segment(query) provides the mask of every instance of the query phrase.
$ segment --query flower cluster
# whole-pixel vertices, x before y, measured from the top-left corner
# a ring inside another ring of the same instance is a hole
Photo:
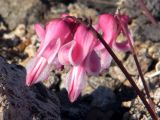
[[[61,67],[63,65],[71,65],[72,67],[67,76],[65,82],[65,86],[68,92],[69,96],[71,102],[75,101],[80,94],[82,90],[85,86],[87,79],[87,75],[98,75],[102,70],[107,69],[110,65],[112,58],[105,48],[100,42],[97,37],[94,33],[93,28],[76,18],[65,14],[61,18],[55,19],[51,21],[43,28],[40,24],[35,24],[35,28],[37,35],[39,38],[40,46],[35,56],[30,61],[26,67],[27,70],[26,83],[29,86],[38,82],[46,80],[48,77],[50,72],[55,68]],[[130,49],[128,39],[120,43],[116,41],[121,32],[123,33],[122,24],[128,31],[128,24],[129,18],[124,15],[103,14],[99,16],[99,20],[95,26],[95,29],[100,33],[101,33],[107,44],[112,48],[116,50],[125,52]]]

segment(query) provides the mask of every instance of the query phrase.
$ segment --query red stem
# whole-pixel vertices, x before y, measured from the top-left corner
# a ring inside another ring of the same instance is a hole
[[[144,3],[144,0],[138,0],[138,1],[140,5],[140,6],[144,12],[145,16],[146,15],[153,25],[157,25],[157,23],[155,19],[150,12]]]
[[[146,94],[148,99],[151,101],[151,96],[150,98],[149,90],[145,81],[141,68],[139,62],[137,58],[136,53],[131,41],[134,41],[132,40],[131,39],[131,35],[128,29],[126,28],[125,27],[122,23],[121,20],[117,14],[117,17],[120,23],[120,25],[124,33],[128,40],[129,44],[131,48],[132,53],[137,67],[138,71],[142,81]],[[153,102],[152,103],[153,105]]]
[[[133,87],[140,98],[146,107],[146,108],[150,114],[153,119],[154,120],[158,120],[157,116],[152,108],[148,103],[143,93],[141,92],[136,84],[130,75],[125,68],[122,63],[115,54],[110,47],[105,41],[99,33],[92,27],[91,27],[93,31],[93,33],[94,31],[97,37],[98,37],[100,41],[104,46],[110,54],[116,63],[122,71]]]

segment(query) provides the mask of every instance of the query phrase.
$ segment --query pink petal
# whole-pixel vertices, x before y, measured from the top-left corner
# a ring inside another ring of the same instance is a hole
[[[82,46],[77,43],[78,42],[73,41],[73,43],[70,49],[69,50],[69,55],[68,55],[69,57],[69,61],[72,65],[76,66],[82,63],[84,59],[85,55],[83,54],[83,50]]]
[[[73,41],[67,43],[61,47],[58,53],[58,58],[60,63],[64,65],[68,65],[70,62],[69,63],[69,59],[68,55],[69,57],[68,53],[69,55],[69,50],[70,50],[73,43]]]
[[[112,43],[112,42],[117,36],[117,29],[118,31],[117,26],[117,21],[116,20],[112,14],[102,14],[104,15],[100,15],[99,19],[99,23],[100,27],[101,28],[103,33],[103,37],[108,44]]]
[[[113,48],[119,51],[126,52],[132,49],[131,48],[131,47],[129,43],[129,40],[128,39],[120,43],[116,42],[116,40],[114,40],[112,44]],[[127,26],[128,25],[123,25],[127,27],[125,28],[130,40],[131,40],[131,44],[133,45],[134,43],[133,37],[130,32]]]
[[[71,32],[69,27],[67,23],[67,22],[64,21],[60,19],[58,19],[53,21],[52,21],[47,24],[46,29],[47,33],[46,34],[46,38],[44,38],[48,41],[52,40],[56,38],[56,39],[59,38],[61,39],[61,43],[64,43],[66,39],[67,37],[68,39],[68,35],[69,36]]]
[[[50,46],[54,46],[56,43],[58,38],[59,39],[61,40],[60,44],[61,42],[61,46],[65,41],[66,40],[67,42],[69,37],[70,39],[70,30],[67,24],[68,23],[66,23],[60,19],[55,19],[57,20],[54,20],[48,23],[46,27],[46,33],[45,38],[42,49],[40,50],[38,55],[41,56],[46,49],[49,49],[46,47]]]
[[[63,69],[63,65],[59,62],[58,55],[57,55],[54,60],[52,64],[53,64],[53,68],[57,70],[62,70]]]
[[[112,58],[111,56],[106,49],[103,49],[99,52],[99,56],[101,61],[101,71],[105,69],[109,68],[110,64],[111,64]]]
[[[114,49],[118,51],[126,52],[130,50],[130,46],[128,42],[128,40],[126,40],[120,43],[116,42],[116,41],[112,43],[114,44],[112,44]]]
[[[49,64],[53,61],[58,52],[59,48],[60,50],[61,42],[61,41],[58,37],[57,39],[52,41],[48,44],[47,45],[43,45],[41,49],[38,51],[37,55],[38,57],[43,56],[48,60]]]
[[[34,66],[39,59],[38,57],[34,57],[27,63],[26,68],[27,72],[26,70],[27,74],[28,74],[32,71],[35,66]]]
[[[111,44],[113,44],[113,48],[119,51],[121,51],[125,52],[130,50],[130,46],[129,42],[131,42],[132,45],[133,43],[133,37],[132,37],[130,32],[128,28],[129,17],[125,15],[117,15],[117,17],[116,18],[119,23],[119,31],[122,31],[123,35],[125,35],[128,39],[127,40],[120,43],[116,42],[116,40]],[[130,38],[131,41],[129,41]]]
[[[49,22],[46,26],[46,30],[45,43],[46,44],[53,40],[55,40],[57,37],[57,29],[58,27],[57,26],[59,22],[59,20],[57,19],[55,20],[53,20]],[[59,36],[58,35],[58,37],[59,37]]]
[[[121,21],[124,26],[127,27],[130,20],[129,16],[125,15],[119,15]]]
[[[82,24],[83,25],[81,25],[78,27],[74,37],[75,42],[70,53],[71,56],[69,57],[70,59],[70,63],[71,61],[72,65],[77,65],[81,64],[86,57],[93,49],[97,41],[94,35],[91,30],[88,30],[90,29],[86,27],[88,26],[86,26]]]
[[[42,42],[38,51],[38,56],[41,56],[45,50],[48,45],[50,44],[54,45],[52,44],[55,44],[57,39],[58,39],[55,35],[55,31],[54,33],[56,25],[58,22],[59,21],[55,20],[50,22],[49,22],[46,27],[46,33],[45,38],[43,42],[43,44]]]
[[[87,72],[89,72],[87,73],[91,75],[95,75],[99,74],[100,70],[101,70],[101,66],[100,59],[95,51],[94,51],[88,56],[87,57],[85,63],[85,67]]]
[[[47,64],[47,62],[45,58],[43,57],[39,57],[41,58],[36,58],[31,61],[31,63],[28,63],[30,64],[26,67],[27,69],[26,84],[27,85],[29,86],[35,83],[36,83],[37,79],[41,73],[43,69],[44,69]],[[32,69],[28,68],[31,64],[32,63],[34,63]],[[35,61],[36,60],[38,61]]]
[[[66,88],[68,92],[70,101],[73,102],[77,99],[81,92],[84,88],[86,84],[86,74],[85,70],[83,66],[76,66],[78,67],[73,67],[71,71],[69,73],[65,82]]]
[[[94,50],[98,51],[104,49],[104,46],[103,45],[99,40],[95,46]]]
[[[54,42],[57,42],[52,44],[51,42],[49,45],[48,45],[43,54],[43,56],[47,58],[48,63],[51,64],[55,58],[58,53],[59,50],[61,46],[61,41],[62,40],[58,39]]]
[[[42,70],[40,74],[34,82],[34,84],[40,82],[41,82],[48,79],[50,73],[53,69],[53,65],[51,64],[47,64]]]
[[[38,40],[41,42],[45,39],[45,31],[43,27],[39,24],[35,24],[35,27],[34,25],[36,33],[39,38]]]

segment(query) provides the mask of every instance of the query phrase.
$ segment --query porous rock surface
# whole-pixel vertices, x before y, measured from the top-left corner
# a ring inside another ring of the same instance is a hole
[[[6,21],[4,22],[8,25],[9,29],[14,29],[17,25],[22,23],[27,24],[32,24],[38,21],[39,21],[43,14],[46,10],[45,4],[42,4],[41,0],[0,0],[0,20]]]
[[[156,20],[157,21],[157,25],[153,25],[149,20],[144,14],[144,12],[140,6],[138,0],[121,0],[117,3],[119,4],[118,8],[119,7],[121,12],[127,14],[132,20],[132,26],[133,34],[136,38],[137,39],[146,40],[157,41],[155,42],[160,41],[160,36],[159,32],[160,28],[160,1],[158,0],[144,0],[146,6]]]
[[[1,56],[0,59],[0,119],[3,120],[60,120],[60,105],[59,101],[54,93],[49,92],[49,90],[41,84],[34,85],[33,87],[29,87],[25,86],[25,78],[26,72],[24,68],[18,65],[12,64],[8,64]]]

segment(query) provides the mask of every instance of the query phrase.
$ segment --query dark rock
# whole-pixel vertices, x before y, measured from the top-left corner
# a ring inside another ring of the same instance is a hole
[[[25,79],[26,73],[25,69],[21,66],[13,64],[8,64],[1,56],[0,58],[0,104],[2,116],[0,119],[7,120],[60,120],[60,114],[59,101],[54,93],[49,92],[49,90],[45,88],[42,84],[38,84],[31,87],[27,87],[25,84]]]
[[[134,89],[134,88],[123,85],[121,85],[121,86],[116,88],[114,92],[115,92],[116,96],[116,98],[120,101],[130,101],[136,98],[137,95]]]
[[[23,60],[27,58],[27,54],[22,51],[21,51],[15,48],[19,47],[17,46],[19,45],[23,42],[22,41],[20,38],[16,37],[15,38],[9,39],[0,39],[0,55],[4,57],[4,58],[12,63],[18,63],[18,62],[20,59]]]
[[[22,23],[27,24],[35,23],[36,22],[40,20],[41,17],[42,19],[43,14],[46,10],[45,5],[40,2],[42,1],[38,0],[23,0],[25,1],[19,0],[0,0],[0,15],[4,20],[5,21],[9,28],[10,29],[14,29],[17,25]]]
[[[111,89],[101,86],[94,91],[90,94],[87,94],[78,98],[74,103],[70,103],[67,96],[67,91],[63,90],[58,93],[61,103],[61,113],[62,120],[113,120],[112,118],[115,116],[123,116],[124,111],[122,110],[121,105],[122,104],[117,101],[116,102],[116,97],[114,93]],[[121,118],[122,117],[118,118],[121,119]]]
[[[102,87],[98,87],[97,90],[92,93],[93,99],[91,103],[91,106],[101,108],[103,110],[107,109],[107,107],[108,105],[116,102],[116,97],[112,90],[108,88]]]

